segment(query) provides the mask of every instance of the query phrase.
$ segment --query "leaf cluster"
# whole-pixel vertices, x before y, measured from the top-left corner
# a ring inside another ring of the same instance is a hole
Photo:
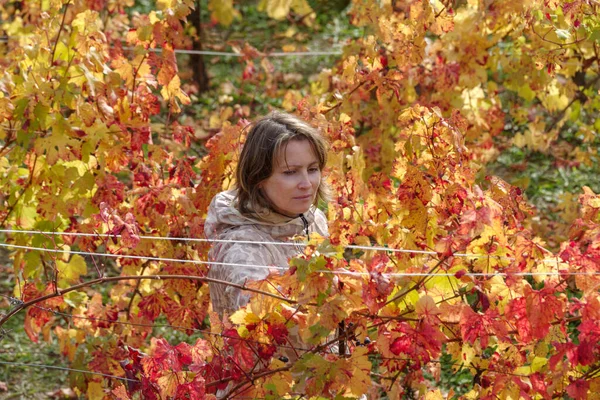
[[[597,93],[597,5],[592,2],[353,2],[349,19],[371,33],[348,43],[339,62],[313,76],[307,88],[294,87],[267,56],[251,45],[241,46],[241,92],[260,91],[319,128],[330,141],[330,163],[324,173],[335,195],[327,207],[331,237],[313,237],[285,272],[273,272],[264,280],[235,287],[248,293],[249,303],[222,320],[209,309],[207,243],[174,238],[202,238],[205,214],[213,195],[232,186],[237,157],[251,110],[245,100],[223,99],[224,106],[207,115],[210,134],[202,155],[188,155],[196,132],[173,118],[190,100],[181,85],[174,49],[186,44],[183,21],[192,10],[189,0],[167,0],[146,15],[126,16],[116,4],[103,20],[88,2],[25,3],[2,28],[22,35],[8,42],[5,71],[0,78],[0,193],[2,226],[61,232],[57,235],[10,234],[8,244],[57,251],[14,251],[14,303],[0,318],[0,327],[20,312],[30,341],[57,339],[62,357],[74,367],[129,379],[125,382],[98,375],[76,375],[72,384],[78,393],[97,399],[254,397],[389,398],[588,398],[599,391],[599,284],[600,196],[585,186],[566,240],[554,245],[560,250],[553,254],[536,230],[535,213],[521,189],[487,173],[481,165],[512,146],[562,157],[575,144],[593,152],[596,137],[590,132]],[[262,5],[274,19],[307,2],[264,1]],[[163,322],[189,339],[174,344],[155,334]],[[211,2],[215,18],[224,18],[233,2]],[[108,45],[110,37],[121,37],[134,51]],[[174,240],[146,240],[144,235],[167,237]],[[97,253],[115,257],[111,264]]]

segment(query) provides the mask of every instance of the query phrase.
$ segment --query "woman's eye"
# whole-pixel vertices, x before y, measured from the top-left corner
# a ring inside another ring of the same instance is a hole
[[[320,169],[316,167],[312,167],[314,168],[309,168],[309,170],[307,171],[312,172],[318,172]]]
[[[296,172],[292,170],[291,170],[284,171],[284,174],[287,175],[291,175],[295,173]]]

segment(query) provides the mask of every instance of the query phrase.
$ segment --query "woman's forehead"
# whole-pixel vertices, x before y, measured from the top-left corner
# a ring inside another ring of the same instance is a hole
[[[304,140],[291,140],[283,144],[274,159],[276,165],[285,165],[289,166],[294,165],[309,165],[313,163],[318,163],[319,159],[315,153],[314,148],[308,140],[302,139]]]

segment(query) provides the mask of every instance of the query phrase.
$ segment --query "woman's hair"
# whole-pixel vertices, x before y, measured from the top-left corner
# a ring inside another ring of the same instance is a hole
[[[265,196],[259,185],[272,175],[275,160],[280,151],[285,150],[285,146],[292,140],[307,140],[319,162],[319,169],[323,170],[327,161],[327,143],[317,130],[304,121],[295,116],[281,112],[272,112],[255,122],[248,134],[240,156],[236,171],[237,201],[236,207],[241,214],[248,217],[262,218],[256,211],[265,208],[273,210],[271,202]],[[315,206],[320,200],[328,201],[328,186],[321,180],[315,199]]]

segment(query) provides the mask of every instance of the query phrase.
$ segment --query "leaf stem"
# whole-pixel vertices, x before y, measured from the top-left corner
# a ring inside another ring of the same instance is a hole
[[[61,23],[54,45],[51,57],[51,63],[53,63],[58,43],[60,39],[60,35],[64,27],[67,11],[68,8],[72,0],[68,0],[65,6],[65,7]]]
[[[429,277],[430,279],[430,275],[426,275],[428,276],[423,276],[420,280],[411,287],[405,290],[391,299],[387,301],[384,305],[385,306],[403,297],[407,294],[414,290],[418,289]],[[441,265],[443,263],[450,257],[448,256],[447,256],[438,261],[438,263],[430,270],[430,274],[436,271]]]

